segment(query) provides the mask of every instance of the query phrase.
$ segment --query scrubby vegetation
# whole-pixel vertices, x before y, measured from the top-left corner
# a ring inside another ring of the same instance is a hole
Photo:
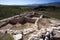
[[[0,40],[14,40],[14,39],[11,35],[7,34],[0,33]]]
[[[52,17],[59,18],[60,20],[60,8],[59,7],[57,8],[53,6],[54,7],[41,7],[43,6],[39,7],[31,7],[27,6],[29,7],[24,6],[26,7],[22,6],[24,7],[20,6],[0,6],[0,19],[8,18],[9,17],[19,14],[23,12],[30,11],[44,11],[48,12],[46,11],[52,12],[54,13],[42,13]]]
[[[31,8],[27,7],[0,7],[0,19],[2,19],[10,17],[21,13],[21,12],[32,11]]]

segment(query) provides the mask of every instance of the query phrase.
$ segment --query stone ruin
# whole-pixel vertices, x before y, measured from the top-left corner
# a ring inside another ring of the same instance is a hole
[[[60,22],[60,21],[54,18],[49,17],[45,15],[40,14],[40,13],[33,12],[29,12],[27,13],[18,15],[8,18],[0,20],[0,32],[3,32],[3,34],[6,30],[8,34],[9,33],[11,35],[13,35],[14,40],[18,40],[20,38],[20,40],[34,40],[32,39],[33,37],[36,38],[33,36],[39,37],[40,33],[41,33],[41,29],[46,29],[44,28],[49,29],[51,29],[49,28],[56,30],[54,31],[58,31],[56,32],[57,35],[55,37],[57,38],[54,40],[58,40],[56,39],[60,40],[59,37],[60,37],[60,35],[58,38],[57,34],[58,36],[60,33],[58,30],[59,30],[60,26],[59,28]],[[19,37],[20,34],[22,36]],[[54,26],[58,25],[57,26],[57,27]],[[40,40],[40,38],[37,39]],[[17,38],[18,36],[19,38]],[[50,31],[51,30],[49,30],[49,31]],[[14,35],[15,34],[17,35]]]

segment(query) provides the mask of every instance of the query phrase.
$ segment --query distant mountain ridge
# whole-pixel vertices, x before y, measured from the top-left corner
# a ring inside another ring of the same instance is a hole
[[[40,4],[34,4],[22,5],[0,5],[1,6],[53,6],[60,7],[60,2],[52,2],[52,3]]]
[[[60,7],[60,2],[52,2],[52,3],[40,4],[32,4],[29,6],[53,6]]]
[[[46,4],[45,5],[49,6],[53,6],[60,7],[60,2],[55,2]]]

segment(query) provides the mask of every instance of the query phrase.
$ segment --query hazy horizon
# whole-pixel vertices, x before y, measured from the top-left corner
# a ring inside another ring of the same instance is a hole
[[[22,5],[33,4],[41,4],[54,2],[60,2],[60,0],[0,0],[0,4],[5,5]]]

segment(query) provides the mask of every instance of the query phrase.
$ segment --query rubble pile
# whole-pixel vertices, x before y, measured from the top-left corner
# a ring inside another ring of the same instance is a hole
[[[18,15],[8,18],[1,20],[0,21],[0,32],[5,33],[9,33],[7,34],[13,35],[11,36],[15,39],[13,40],[56,40],[54,39],[60,38],[60,20],[53,18],[48,17],[45,15],[40,14],[40,13],[33,12],[29,12],[27,13],[23,13],[25,14]],[[60,40],[60,39],[57,39],[59,40]],[[59,35],[59,36],[58,37],[58,35]]]

